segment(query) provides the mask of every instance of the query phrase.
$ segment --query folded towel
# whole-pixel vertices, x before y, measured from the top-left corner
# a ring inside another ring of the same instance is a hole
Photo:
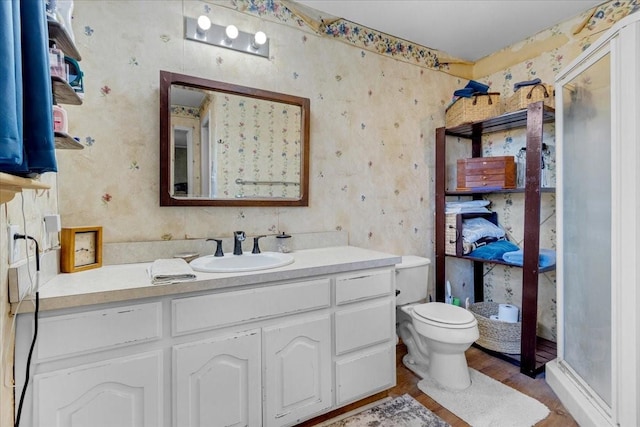
[[[471,98],[472,96],[476,91],[472,88],[462,88],[464,89],[459,89],[455,91],[454,92],[454,96],[458,97],[462,97]]]
[[[518,249],[518,246],[506,240],[499,240],[476,249],[467,255],[467,256],[478,258],[490,260],[502,261],[504,253],[515,251]]]
[[[485,94],[487,93],[490,87],[490,86],[487,85],[473,80],[470,80],[465,87],[466,88],[470,88],[474,90],[474,92],[477,92]]]
[[[486,208],[491,202],[487,200],[472,200],[470,201],[462,201],[446,202],[445,212],[446,214],[461,213],[489,213],[490,211]]]
[[[537,78],[529,81],[526,81],[518,82],[514,84],[514,92],[518,90],[519,88],[527,86],[531,86],[536,85],[541,83],[541,78]]]
[[[153,262],[151,266],[148,267],[147,271],[153,284],[167,284],[196,280],[196,275],[189,264],[184,259],[178,258],[173,258],[171,259],[159,259]]]
[[[539,256],[539,268],[545,268],[554,265],[556,262],[556,254],[554,250],[548,249],[540,249]],[[522,266],[524,261],[524,255],[523,250],[516,250],[518,251],[508,252],[504,253],[503,260],[509,263]]]

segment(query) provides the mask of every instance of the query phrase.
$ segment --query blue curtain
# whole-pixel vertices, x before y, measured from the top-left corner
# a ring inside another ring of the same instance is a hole
[[[48,54],[48,32],[44,0],[0,0],[0,80],[0,156],[0,171],[27,176],[32,176],[47,172],[57,171],[53,130],[52,103],[53,104]]]

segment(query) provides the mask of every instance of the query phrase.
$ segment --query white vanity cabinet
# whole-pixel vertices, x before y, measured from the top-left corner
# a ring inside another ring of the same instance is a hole
[[[34,377],[34,425],[52,427],[113,427],[155,427],[162,424],[162,352],[156,351],[138,355],[106,360],[96,363],[77,366],[44,374],[39,374]]]
[[[155,427],[163,424],[163,354],[151,345],[145,346],[143,351],[131,350],[132,346],[143,343],[150,343],[161,338],[162,332],[162,305],[157,302],[96,310],[82,311],[67,314],[41,313],[39,321],[38,341],[33,354],[31,391],[22,415],[21,425],[68,427],[94,426]],[[16,384],[24,384],[24,364],[27,358],[29,342],[33,332],[33,315],[25,314],[18,317],[16,345]]]
[[[265,392],[264,427],[271,427],[296,424],[300,420],[324,412],[332,407],[332,394],[331,321],[329,313],[318,316],[309,316],[287,323],[274,325],[263,329],[263,339],[265,359],[264,368],[264,388]]]
[[[180,345],[173,347],[175,410],[176,426],[247,426],[260,425],[262,417],[261,406],[261,339],[259,330],[251,330]]]
[[[40,326],[31,369],[32,376],[23,411],[21,426],[151,426],[155,427],[222,426],[278,427],[291,426],[389,388],[395,384],[395,276],[393,266],[380,267],[266,283],[147,298],[140,303],[123,302],[46,311],[40,314]],[[20,393],[24,379],[25,364],[33,331],[33,315],[27,312],[18,316],[16,344],[16,397]]]
[[[335,329],[334,333],[335,347],[335,387],[336,405],[341,406],[358,400],[377,392],[393,387],[396,383],[395,366],[396,362],[395,351],[395,270],[386,270],[360,272],[338,276],[335,285]]]

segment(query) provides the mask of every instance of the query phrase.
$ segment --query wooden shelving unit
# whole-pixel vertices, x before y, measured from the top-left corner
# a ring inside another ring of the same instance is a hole
[[[65,53],[65,55],[73,58],[79,61],[81,57],[75,45],[63,27],[57,22],[48,20],[49,40]],[[57,76],[51,76],[53,96],[54,104],[82,105],[83,101],[67,81]],[[69,149],[80,150],[85,147],[69,135],[63,132],[54,132],[55,149]]]
[[[539,268],[540,206],[541,192],[554,192],[554,189],[540,187],[540,178],[543,132],[543,124],[555,121],[554,110],[538,102],[529,105],[527,109],[501,115],[481,121],[449,128],[436,128],[436,168],[435,187],[436,199],[435,238],[435,267],[436,301],[444,301],[446,277],[445,264],[445,252],[445,212],[446,198],[452,196],[469,196],[476,200],[489,193],[524,193],[524,264],[516,267],[522,268],[522,309],[521,354],[516,356],[499,354],[503,357],[519,365],[522,373],[533,377],[544,370],[544,365],[555,357],[555,343],[538,338],[536,334],[537,324],[538,277],[541,272],[555,270],[555,265],[544,269]],[[446,187],[446,143],[447,135],[471,140],[472,157],[482,157],[482,138],[484,134],[523,127],[527,128],[526,143],[526,187],[522,189],[487,191],[448,191]],[[474,277],[474,295],[476,303],[484,300],[484,263],[491,263],[511,265],[507,263],[490,261],[465,256],[457,258],[465,259],[473,263]]]

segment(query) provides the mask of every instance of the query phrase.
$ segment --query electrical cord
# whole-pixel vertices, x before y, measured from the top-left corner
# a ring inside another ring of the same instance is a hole
[[[31,361],[37,338],[38,330],[39,299],[39,290],[36,288],[35,297],[34,324],[34,332],[26,364],[25,381],[21,394],[18,407],[14,426],[19,427],[24,401],[29,382]],[[14,236],[14,240],[21,239],[31,239],[35,244],[36,271],[36,275],[39,275],[40,268],[39,249],[37,240],[31,236],[16,234]]]

